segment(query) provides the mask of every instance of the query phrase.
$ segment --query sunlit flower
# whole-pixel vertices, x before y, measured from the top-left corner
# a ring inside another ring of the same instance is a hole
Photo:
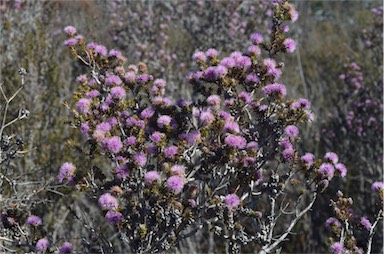
[[[229,210],[231,210],[236,207],[239,206],[240,202],[240,201],[239,197],[235,194],[230,194],[225,197],[225,203],[227,206]]]
[[[106,194],[101,195],[98,201],[99,205],[100,206],[102,210],[115,210],[118,206],[118,200],[110,194],[108,193],[104,193]]]

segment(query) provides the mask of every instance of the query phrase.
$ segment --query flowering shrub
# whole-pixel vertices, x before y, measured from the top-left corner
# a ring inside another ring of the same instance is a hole
[[[337,155],[330,152],[321,160],[308,153],[300,157],[296,146],[299,139],[297,125],[313,118],[307,99],[287,100],[286,86],[279,82],[284,64],[275,60],[277,54],[295,51],[295,42],[286,36],[287,27],[283,21],[296,21],[297,13],[292,5],[285,1],[273,1],[273,22],[269,40],[264,40],[260,34],[251,34],[251,44],[245,52],[236,51],[221,59],[217,50],[200,51],[192,55],[198,68],[187,76],[194,92],[194,101],[182,99],[175,101],[165,95],[165,81],[148,74],[146,65],[142,63],[124,68],[125,57],[119,52],[95,43],[87,43],[82,35],[77,35],[73,26],[64,28],[69,38],[65,43],[76,57],[88,68],[88,73],[77,77],[79,88],[75,94],[76,106],[73,123],[85,136],[89,145],[85,153],[89,169],[71,170],[70,185],[81,186],[83,191],[97,194],[100,208],[105,211],[106,220],[113,224],[122,239],[133,252],[155,252],[169,249],[203,228],[207,228],[226,241],[228,252],[239,252],[241,247],[251,242],[257,243],[257,249],[262,253],[267,253],[277,248],[287,237],[299,220],[312,206],[318,194],[324,190],[335,175],[346,176],[346,167],[338,161]],[[109,159],[112,165],[98,170],[96,159],[100,156]],[[69,162],[61,167],[59,180],[65,179],[61,175],[67,175]]]
[[[331,201],[336,217],[332,217],[327,220],[326,224],[332,235],[330,239],[331,246],[330,247],[331,252],[335,254],[348,253],[371,253],[372,249],[372,244],[375,231],[378,226],[379,221],[383,219],[384,182],[374,182],[371,189],[376,196],[377,204],[377,210],[374,218],[372,218],[373,223],[372,224],[368,218],[357,216],[352,208],[353,201],[352,198],[346,198],[340,190],[338,193],[338,201]],[[365,240],[362,247],[361,249],[355,236],[358,231],[363,231]]]
[[[377,216],[372,211],[376,203],[371,192],[366,191],[373,183],[374,179],[382,179],[383,175],[382,171],[383,155],[382,149],[383,145],[383,113],[382,60],[381,56],[383,52],[379,42],[383,33],[382,26],[382,7],[378,7],[371,10],[370,21],[356,37],[356,43],[360,43],[361,47],[357,50],[353,61],[350,56],[342,66],[338,79],[339,86],[335,89],[333,94],[336,107],[322,121],[321,146],[327,148],[332,147],[341,157],[346,159],[349,171],[346,188],[335,186],[335,190],[340,189],[352,197],[355,204],[354,214],[364,214],[371,217]],[[359,246],[366,248],[365,242],[366,238],[361,232],[354,235]],[[373,247],[381,245],[382,231],[377,231],[378,238],[372,239]],[[369,39],[374,41],[374,44],[369,43]],[[373,251],[380,251],[379,247]],[[328,199],[323,201],[328,204]]]

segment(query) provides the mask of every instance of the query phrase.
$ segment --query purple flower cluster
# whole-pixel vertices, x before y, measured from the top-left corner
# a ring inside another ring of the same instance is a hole
[[[33,215],[32,215],[28,217],[26,223],[33,226],[38,226],[42,224],[42,221],[40,217]]]
[[[36,244],[36,250],[40,252],[44,252],[48,249],[49,245],[49,241],[45,238],[41,238],[43,239],[38,240]]]
[[[64,242],[62,246],[59,249],[59,254],[67,254],[71,253],[73,249],[73,245],[72,244],[68,242]]]
[[[372,225],[371,223],[367,218],[363,217],[362,217],[360,221],[361,225],[367,230],[369,231],[371,229]]]
[[[263,90],[264,94],[271,96],[278,97],[285,97],[287,93],[285,85],[274,83],[275,84],[271,84],[264,87]]]
[[[75,174],[76,169],[74,165],[72,163],[66,162],[60,168],[59,172],[58,177],[57,177],[60,183],[64,181],[66,179],[70,184],[73,180],[73,178]]]
[[[225,203],[229,210],[233,210],[235,208],[240,205],[240,201],[239,197],[235,194],[230,194],[225,197]]]
[[[104,193],[106,194],[101,195],[98,201],[99,205],[102,210],[113,210],[117,209],[118,205],[118,200],[110,194],[108,193]]]
[[[225,138],[224,142],[229,146],[233,148],[236,148],[241,149],[245,147],[247,142],[246,139],[240,136],[229,134],[225,137]]]
[[[178,176],[172,176],[168,178],[167,182],[167,186],[168,190],[175,193],[176,194],[180,193],[183,189],[184,185],[184,179]]]
[[[160,180],[160,176],[158,172],[156,171],[149,171],[145,174],[144,179],[145,183],[150,185]]]

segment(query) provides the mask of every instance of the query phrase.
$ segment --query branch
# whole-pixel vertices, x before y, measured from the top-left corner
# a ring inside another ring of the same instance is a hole
[[[384,217],[380,215],[384,212],[381,210],[380,210],[377,218],[376,219],[376,220],[372,226],[369,233],[369,237],[367,245],[367,249],[366,254],[370,254],[371,252],[371,247],[375,229],[378,223],[378,222]]]
[[[275,248],[283,241],[285,240],[285,239],[291,231],[296,224],[301,218],[302,216],[310,210],[314,203],[317,197],[317,193],[315,192],[311,202],[309,203],[307,207],[298,214],[294,220],[293,220],[285,231],[285,233],[280,236],[274,243],[268,246],[262,246],[264,247],[260,250],[259,254],[264,254],[269,253]]]

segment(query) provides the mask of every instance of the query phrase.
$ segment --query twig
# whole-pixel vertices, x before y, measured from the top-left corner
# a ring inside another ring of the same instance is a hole
[[[295,219],[294,218],[288,227],[285,231],[285,233],[280,236],[273,244],[265,246],[263,246],[259,253],[260,254],[264,254],[269,253],[275,248],[283,241],[285,240],[285,239],[291,231],[296,224],[301,218],[302,216],[310,210],[314,203],[317,197],[317,193],[315,192],[313,197],[312,200],[308,206],[297,215]]]
[[[369,233],[369,237],[367,245],[367,249],[366,254],[370,254],[371,252],[371,247],[374,234],[375,229],[378,223],[378,222],[384,217],[380,215],[384,212],[381,210],[380,210],[375,222],[374,223],[371,228]]]

